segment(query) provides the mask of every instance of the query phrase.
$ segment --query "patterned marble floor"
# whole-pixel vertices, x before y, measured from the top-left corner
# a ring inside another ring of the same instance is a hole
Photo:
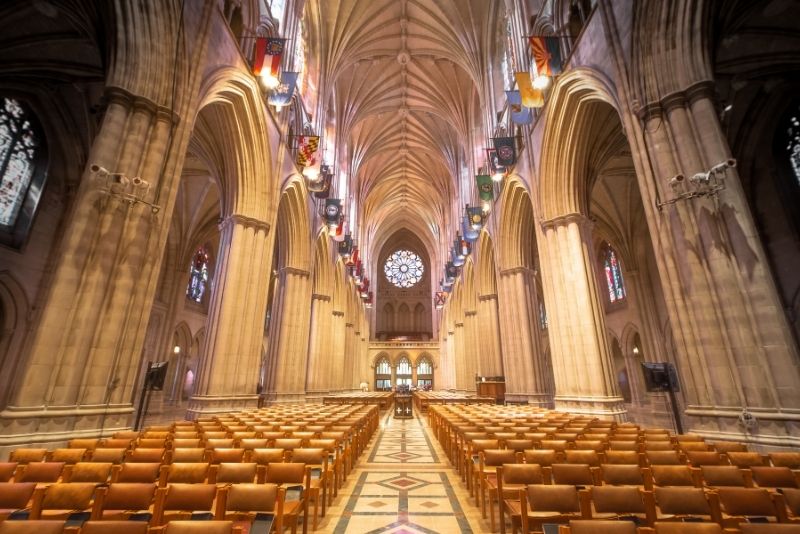
[[[449,463],[446,456],[430,434],[425,419],[400,420],[392,418],[390,412],[382,418],[380,429],[373,438],[368,450],[364,453],[316,531],[326,534],[412,534],[490,533],[488,522],[482,519],[479,510],[470,499],[465,486]]]

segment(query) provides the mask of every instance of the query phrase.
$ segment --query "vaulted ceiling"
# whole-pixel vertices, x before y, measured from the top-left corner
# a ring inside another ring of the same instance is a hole
[[[494,37],[498,10],[504,9],[503,2],[483,0],[319,0],[308,5],[305,18],[318,27],[321,42],[315,43],[322,64],[321,85],[330,123],[334,126],[340,168],[348,171],[350,189],[358,205],[359,233],[371,256],[377,255],[377,246],[399,228],[407,228],[419,236],[434,258],[440,242],[453,237],[443,234],[459,201],[459,177],[464,167],[469,168],[474,140],[484,138],[482,90],[486,75],[486,59]]]

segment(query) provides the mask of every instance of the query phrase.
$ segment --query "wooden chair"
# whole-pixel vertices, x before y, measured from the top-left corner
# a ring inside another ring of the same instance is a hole
[[[543,523],[566,523],[574,519],[590,519],[590,512],[585,509],[576,487],[572,485],[530,485],[519,492],[519,502],[507,502],[506,505],[513,510],[518,505],[522,533],[541,532]]]
[[[283,534],[285,489],[275,484],[235,484],[219,490],[215,519],[220,520],[247,521],[250,525],[250,532],[274,532],[278,534]]]
[[[126,521],[135,516],[147,523],[152,519],[151,507],[154,501],[157,487],[155,483],[113,483],[105,488],[98,488],[92,511],[92,520],[114,520]]]
[[[534,464],[511,464],[496,467],[496,476],[494,480],[488,480],[488,486],[490,521],[490,526],[493,533],[495,529],[494,522],[494,501],[498,501],[500,530],[502,534],[505,533],[506,500],[515,501],[519,496],[519,491],[529,485],[544,484],[544,479],[541,466]],[[513,509],[507,509],[511,518],[512,528],[515,524],[520,524],[519,516],[514,517],[514,512],[519,510],[518,506]]]
[[[30,520],[22,521],[9,520],[0,522],[0,534],[62,534],[64,531],[65,521],[55,520]]]
[[[308,497],[307,497],[311,474],[304,464],[298,463],[271,463],[266,466],[264,482],[282,486],[287,490],[284,507],[284,516],[287,522],[291,525],[292,533],[296,533],[298,519],[302,513],[302,534],[307,534]]]

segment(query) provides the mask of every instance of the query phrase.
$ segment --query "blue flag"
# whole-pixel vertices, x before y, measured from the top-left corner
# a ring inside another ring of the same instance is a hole
[[[281,73],[281,83],[268,98],[268,102],[270,105],[281,106],[289,105],[295,89],[299,73],[297,72],[285,71]]]
[[[533,118],[531,109],[527,108],[522,105],[522,99],[519,91],[506,91],[506,94],[511,114],[511,118],[514,123],[524,125],[531,124]]]

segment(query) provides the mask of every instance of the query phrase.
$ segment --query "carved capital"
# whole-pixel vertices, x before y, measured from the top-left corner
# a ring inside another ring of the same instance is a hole
[[[303,277],[310,277],[310,272],[302,269],[287,266],[281,269],[280,273],[284,276],[290,274]]]
[[[573,223],[578,225],[591,227],[594,223],[587,217],[580,213],[571,213],[559,216],[558,216],[548,220],[541,221],[541,226],[543,231],[561,226],[566,226]]]
[[[221,232],[224,230],[230,225],[239,225],[248,228],[253,228],[258,231],[262,231],[268,234],[270,227],[269,223],[247,216],[239,214],[232,214],[223,219],[219,226]]]
[[[333,312],[332,310],[332,315],[336,317],[344,317],[344,315],[345,315],[343,311],[339,311],[335,310]]]
[[[327,302],[331,301],[331,296],[321,294],[313,293],[312,296],[312,300],[318,300]]]
[[[508,276],[517,274],[530,275],[535,276],[537,273],[536,269],[525,267],[519,266],[521,267],[514,267],[502,270],[498,273],[502,276]]]
[[[498,297],[496,293],[491,293],[493,294],[480,295],[478,296],[478,300],[483,302],[484,301],[497,300]]]

